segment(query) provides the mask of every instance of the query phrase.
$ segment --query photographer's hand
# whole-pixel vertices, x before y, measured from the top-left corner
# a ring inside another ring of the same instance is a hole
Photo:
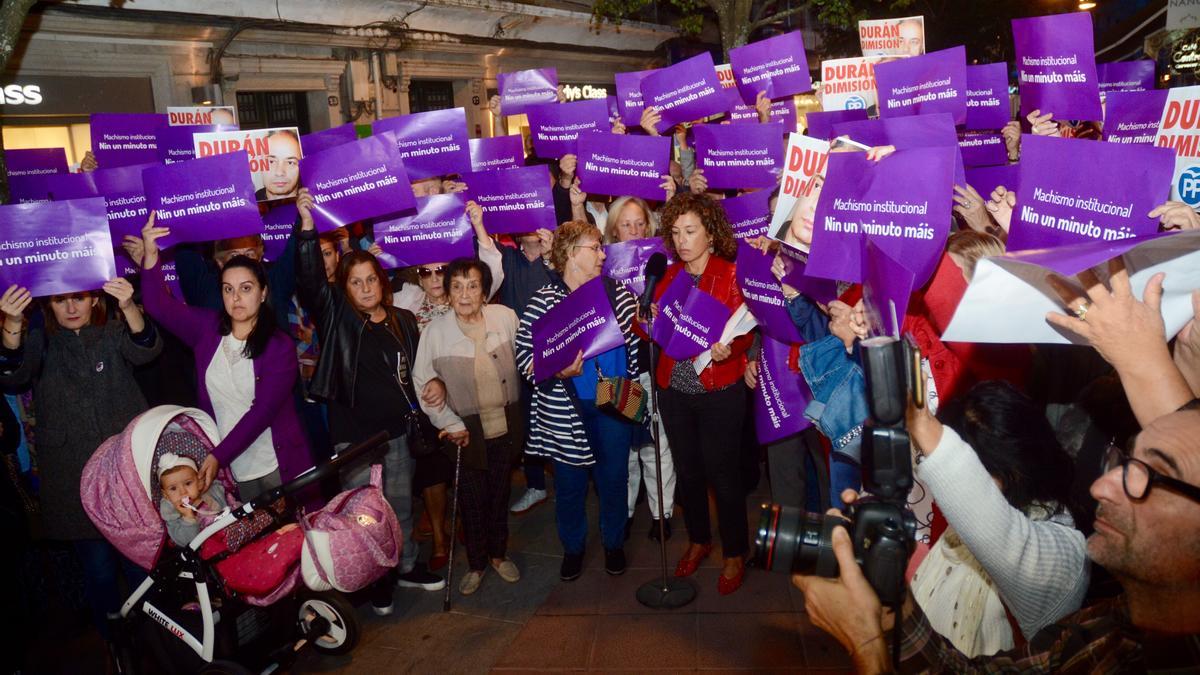
[[[856,561],[849,535],[844,527],[835,527],[832,536],[832,546],[840,568],[840,578],[828,579],[815,576],[793,575],[793,583],[804,593],[806,611],[813,624],[829,633],[847,649],[853,659],[857,673],[883,673],[892,670],[881,618],[881,604],[876,594],[864,576]],[[830,514],[841,515],[837,510],[830,510]]]
[[[921,454],[928,457],[940,443],[943,431],[942,425],[933,415],[928,407],[917,407],[910,398],[907,413],[907,426],[913,443]],[[927,377],[922,370],[920,377],[920,386],[922,391],[927,391]]]

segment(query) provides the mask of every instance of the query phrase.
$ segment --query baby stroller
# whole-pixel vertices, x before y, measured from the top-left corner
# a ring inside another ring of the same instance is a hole
[[[382,433],[271,491],[221,512],[185,547],[170,542],[159,510],[158,459],[167,452],[190,458],[199,466],[219,437],[215,423],[203,410],[161,405],[135,418],[124,431],[102,443],[84,470],[81,491],[84,507],[99,530],[121,553],[150,573],[123,605],[113,631],[121,672],[137,671],[142,649],[148,649],[164,672],[237,673],[270,672],[289,665],[305,647],[327,654],[344,654],[354,649],[360,634],[358,618],[351,602],[338,590],[311,591],[300,579],[304,531],[284,524],[295,521],[297,494],[312,492],[323,478],[334,474],[349,461],[386,441]],[[236,486],[224,468],[218,476],[228,495],[236,495]]]

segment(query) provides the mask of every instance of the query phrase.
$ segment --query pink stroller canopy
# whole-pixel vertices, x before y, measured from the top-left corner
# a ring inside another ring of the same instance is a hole
[[[211,418],[199,409],[176,406],[157,406],[138,416],[120,433],[109,438],[97,449],[84,468],[80,489],[83,507],[102,535],[125,556],[147,570],[152,568],[165,542],[165,527],[158,509],[159,489],[156,477],[158,457],[167,451],[190,457],[199,465],[219,440],[219,431]]]

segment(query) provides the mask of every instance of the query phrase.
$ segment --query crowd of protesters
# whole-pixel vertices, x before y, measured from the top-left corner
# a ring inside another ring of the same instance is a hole
[[[763,460],[773,501],[815,510],[854,503],[860,484],[859,445],[868,407],[859,350],[873,328],[860,284],[840,284],[835,299],[815,299],[789,281],[784,247],[811,243],[821,180],[774,237],[749,237],[741,250],[721,201],[753,190],[710,190],[681,125],[662,201],[584,193],[574,154],[551,160],[556,229],[493,237],[479,204],[467,202],[476,256],[385,270],[369,223],[319,234],[308,189],[296,190],[297,219],[282,255],[267,264],[258,236],[176,249],[181,298],[168,289],[158,242],[171,231],[150,218],[140,235],[122,242],[141,274],[109,281],[102,289],[36,299],[17,285],[4,290],[0,382],[11,395],[32,389],[30,404],[1,410],[5,452],[22,442],[35,450],[40,538],[68,542],[82,567],[90,614],[102,634],[125,585],[142,575],[99,535],[81,508],[78,482],[95,447],[153,404],[196,405],[213,416],[222,440],[196,471],[204,490],[227,467],[244,498],[278,486],[341,449],[385,430],[383,490],[402,530],[403,547],[396,571],[371,594],[377,613],[391,613],[395,586],[437,591],[454,541],[446,511],[457,500],[468,567],[456,591],[477,593],[492,569],[503,582],[519,583],[522,571],[508,554],[509,521],[547,501],[551,483],[564,583],[581,577],[589,535],[588,492],[594,486],[605,572],[621,575],[639,492],[645,489],[653,522],[649,537],[672,536],[671,519],[681,512],[687,544],[673,574],[687,578],[717,549],[723,562],[714,593],[735,594],[748,573],[752,541],[748,505]],[[1200,667],[1200,292],[1193,292],[1193,318],[1169,335],[1160,310],[1164,276],[1156,274],[1137,298],[1122,259],[1057,283],[1059,310],[1045,320],[1076,338],[1077,346],[971,344],[940,339],[983,258],[1003,255],[1017,205],[1015,184],[981,190],[955,185],[952,231],[929,282],[912,293],[901,327],[919,344],[938,411],[914,408],[909,413],[916,476],[936,506],[901,616],[882,609],[842,528],[832,535],[840,578],[796,577],[813,621],[843,643],[862,672],[887,672],[894,624],[904,659],[946,670],[1106,672]],[[761,446],[753,440],[752,392],[760,385],[763,335],[756,330],[709,344],[707,366],[659,352],[646,324],[664,312],[658,301],[680,275],[732,312],[745,304],[735,265],[738,255],[772,255],[779,293],[800,339],[792,344],[787,377],[803,379],[813,395],[812,427]],[[600,278],[623,340],[605,352],[576,358],[549,379],[534,381],[535,323],[577,290]],[[631,290],[605,276],[606,245],[656,238],[672,258],[645,313]],[[599,389],[616,378],[656,389],[660,428],[612,414],[598,403]],[[1075,143],[1104,142],[1040,110],[1005,129],[1008,159],[1020,161],[1022,134],[1071,137]],[[1188,205],[1168,200],[1150,213],[1165,231],[1200,229],[1200,217]],[[420,196],[467,190],[458,175],[413,182]],[[30,484],[8,471],[5,499],[18,510]],[[647,107],[638,132],[657,136],[660,111]],[[343,488],[368,482],[366,466],[342,472]],[[880,145],[867,157],[886,166],[896,148]],[[420,535],[433,540],[430,560],[418,561]],[[766,123],[771,102],[760,95],[756,110]]]

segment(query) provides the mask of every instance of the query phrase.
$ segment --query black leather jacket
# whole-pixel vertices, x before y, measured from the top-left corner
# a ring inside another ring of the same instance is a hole
[[[293,233],[296,243],[297,290],[301,304],[310,315],[317,330],[320,349],[320,355],[309,389],[310,396],[327,401],[336,401],[348,407],[354,407],[355,382],[358,370],[360,344],[367,319],[352,306],[344,294],[327,283],[316,230],[304,231],[297,225]],[[419,333],[414,315],[405,309],[386,307],[400,328],[410,364],[415,362]],[[416,395],[410,383],[406,388],[410,399],[416,402]]]

